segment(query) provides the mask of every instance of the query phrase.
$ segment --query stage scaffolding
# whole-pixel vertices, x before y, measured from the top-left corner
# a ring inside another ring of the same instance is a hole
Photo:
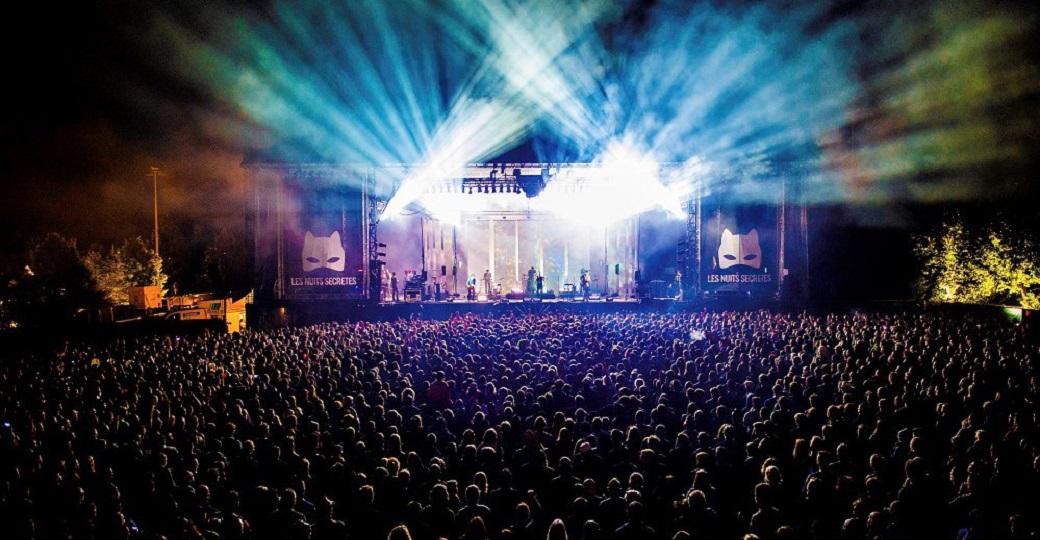
[[[685,225],[685,235],[678,245],[676,251],[676,267],[681,274],[676,277],[683,298],[697,298],[701,292],[701,264],[700,203],[699,198],[691,198],[684,205],[687,214]]]

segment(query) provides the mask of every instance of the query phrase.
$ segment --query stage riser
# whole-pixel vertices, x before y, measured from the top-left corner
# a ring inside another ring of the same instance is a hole
[[[634,313],[659,313],[707,310],[742,310],[768,308],[777,308],[779,304],[773,299],[740,298],[699,302],[680,302],[672,300],[567,302],[529,302],[471,303],[462,302],[420,303],[406,303],[375,305],[364,303],[315,303],[311,302],[284,304],[248,305],[248,314],[250,328],[266,328],[284,326],[299,326],[324,322],[363,321],[383,321],[414,317],[425,319],[440,320],[467,313],[494,316],[554,313],[589,314]]]

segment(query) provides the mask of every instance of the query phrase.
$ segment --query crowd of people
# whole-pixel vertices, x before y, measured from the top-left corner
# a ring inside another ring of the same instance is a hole
[[[1017,326],[963,316],[860,313],[820,315],[758,311],[672,314],[459,316],[443,321],[411,319],[382,323],[348,323],[186,338],[157,337],[69,347],[53,355],[5,358],[0,365],[0,536],[5,538],[146,539],[618,539],[844,539],[857,540],[1035,538],[1040,516],[1040,466],[1038,345]]]

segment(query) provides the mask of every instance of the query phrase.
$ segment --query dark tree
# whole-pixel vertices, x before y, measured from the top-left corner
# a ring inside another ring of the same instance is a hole
[[[75,239],[67,238],[55,233],[51,233],[32,244],[27,255],[27,263],[21,275],[14,278],[12,285],[16,316],[23,324],[32,326],[60,320],[69,320],[82,310],[97,306],[103,302],[103,296],[99,291],[76,245]]]

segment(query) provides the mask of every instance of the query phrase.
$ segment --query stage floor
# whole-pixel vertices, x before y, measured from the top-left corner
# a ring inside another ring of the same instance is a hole
[[[250,327],[257,328],[304,325],[332,321],[388,321],[404,318],[442,320],[460,315],[471,314],[493,316],[519,316],[556,313],[565,314],[660,313],[729,309],[741,310],[778,307],[777,299],[745,297],[694,301],[682,301],[675,299],[644,299],[620,298],[608,300],[600,298],[587,301],[564,299],[481,301],[468,301],[390,302],[378,304],[363,302],[313,302],[275,303],[263,305],[249,304]]]
[[[523,300],[469,301],[463,300],[385,303],[373,306],[367,312],[366,318],[376,317],[383,320],[404,317],[417,317],[440,319],[459,314],[469,313],[495,315],[537,313],[609,313],[681,309],[684,304],[672,299],[600,298],[591,298],[587,301],[566,299],[527,299]]]
[[[463,314],[489,315],[494,316],[557,313],[592,314],[682,311],[698,308],[692,304],[671,299],[660,300],[640,299],[592,299],[588,301],[574,300],[548,299],[544,300],[463,301],[391,302],[378,304],[360,303],[325,302],[282,304],[263,306],[249,305],[253,311],[250,320],[258,322],[260,327],[309,324],[333,321],[385,321],[403,318],[444,319]]]
[[[551,299],[534,299],[512,300],[508,299],[496,300],[470,300],[458,299],[438,301],[429,300],[420,302],[416,301],[381,302],[379,306],[414,305],[418,304],[427,305],[486,305],[509,304],[555,304],[559,303],[570,304],[609,303],[668,302],[677,301],[676,299],[670,298],[649,299],[627,298],[614,297],[609,299],[598,297],[592,297],[588,300],[555,298]]]

